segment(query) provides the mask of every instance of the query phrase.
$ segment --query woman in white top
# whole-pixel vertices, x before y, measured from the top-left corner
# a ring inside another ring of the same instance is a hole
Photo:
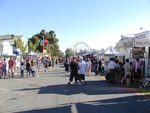
[[[86,64],[87,65],[86,72],[87,75],[91,75],[91,68],[92,64],[89,58],[88,57]]]

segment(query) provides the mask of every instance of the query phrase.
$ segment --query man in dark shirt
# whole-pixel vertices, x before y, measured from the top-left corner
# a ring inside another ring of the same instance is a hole
[[[75,78],[75,84],[77,82],[78,78],[78,69],[79,69],[77,61],[76,63],[76,58],[74,56],[73,59],[70,64],[71,73],[70,76],[68,84],[72,84],[70,83],[74,80],[72,79]]]
[[[92,63],[92,64],[94,68],[95,75],[99,74],[98,73],[98,62],[96,58],[97,57],[95,57]]]

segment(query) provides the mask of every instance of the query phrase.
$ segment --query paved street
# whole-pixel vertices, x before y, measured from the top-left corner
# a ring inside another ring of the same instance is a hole
[[[150,113],[150,100],[131,92],[127,91],[125,88],[109,84],[105,81],[103,77],[91,75],[92,76],[86,76],[87,85],[80,84],[80,85],[75,84],[67,85],[68,79],[69,76],[65,74],[63,66],[58,65],[53,71],[49,72],[41,72],[34,78],[22,78],[4,79],[0,79],[0,113]]]

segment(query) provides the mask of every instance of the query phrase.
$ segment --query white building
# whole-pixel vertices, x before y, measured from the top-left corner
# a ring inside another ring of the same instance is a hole
[[[0,43],[0,54],[3,55],[13,55],[13,48],[8,41],[2,41],[4,42]]]
[[[134,46],[134,41],[135,35],[133,34],[128,34],[124,35],[121,35],[121,38],[118,42],[115,47],[117,49],[123,53],[125,53],[125,58],[130,58],[131,57],[130,52]]]
[[[0,35],[0,43],[7,42],[13,47],[14,43],[14,40],[18,38],[21,38],[23,40],[24,44],[24,46],[27,42],[23,36],[24,35]],[[2,51],[1,49],[2,49],[0,45],[0,54]],[[17,48],[12,48],[15,49]],[[12,51],[13,53],[13,50]]]

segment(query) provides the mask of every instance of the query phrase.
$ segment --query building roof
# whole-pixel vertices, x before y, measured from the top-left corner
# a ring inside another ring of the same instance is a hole
[[[133,38],[135,37],[135,34],[125,34],[121,35],[122,38],[127,37],[130,38],[128,37]]]
[[[0,40],[12,40],[16,38],[23,37],[23,35],[0,35]]]
[[[0,42],[8,41],[12,46],[14,43],[14,39],[19,38],[21,37],[22,39],[23,35],[0,35]]]

